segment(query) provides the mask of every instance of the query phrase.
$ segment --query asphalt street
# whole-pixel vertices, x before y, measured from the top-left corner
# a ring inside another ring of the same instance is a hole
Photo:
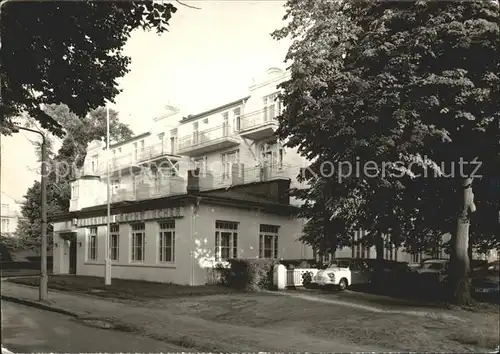
[[[80,353],[91,352],[186,352],[186,348],[179,347],[160,341],[140,336],[136,334],[98,328],[83,324],[72,318],[67,316],[5,301],[1,301],[1,324],[2,346],[10,351],[15,353],[66,352]]]

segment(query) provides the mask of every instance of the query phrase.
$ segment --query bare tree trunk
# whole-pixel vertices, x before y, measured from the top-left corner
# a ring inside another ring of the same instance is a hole
[[[462,183],[463,192],[463,199],[457,220],[456,231],[452,237],[452,254],[450,268],[450,284],[451,300],[458,305],[469,305],[472,301],[470,292],[469,275],[470,263],[468,254],[470,217],[470,213],[475,212],[474,195],[472,189],[473,178],[465,178]]]

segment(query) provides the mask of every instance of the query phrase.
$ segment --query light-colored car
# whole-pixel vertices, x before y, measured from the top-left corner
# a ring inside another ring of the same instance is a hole
[[[363,259],[339,258],[330,263],[325,269],[320,269],[311,282],[319,286],[333,286],[343,290],[354,284],[361,284],[368,283],[371,278],[371,272],[368,263],[370,260]]]
[[[430,260],[425,260],[422,264],[420,268],[416,269],[416,270],[419,274],[430,273],[442,273],[446,272],[448,268],[449,260],[441,259],[428,259]]]
[[[341,290],[345,290],[351,283],[351,272],[349,267],[343,267],[332,264],[325,269],[319,270],[313,278],[311,282],[320,286],[333,286],[337,287]]]

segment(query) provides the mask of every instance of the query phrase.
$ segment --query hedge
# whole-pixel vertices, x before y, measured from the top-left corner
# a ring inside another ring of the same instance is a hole
[[[279,263],[278,261],[270,259],[230,259],[229,261],[230,266],[226,268],[218,265],[217,269],[221,276],[221,283],[229,287],[241,290],[254,291],[273,288],[273,275],[274,265]]]

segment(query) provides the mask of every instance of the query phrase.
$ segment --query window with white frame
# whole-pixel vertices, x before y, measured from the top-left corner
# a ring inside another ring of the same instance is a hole
[[[145,150],[145,141],[143,138],[140,142],[140,150],[141,152]]]
[[[230,179],[231,177],[231,173],[233,164],[238,163],[239,159],[239,150],[234,150],[236,151],[227,152],[222,154],[221,158],[222,162],[222,179]]]
[[[137,223],[131,224],[132,232],[132,249],[131,260],[135,262],[143,262],[145,259],[145,223]]]
[[[76,181],[71,184],[71,198],[73,199],[77,199],[79,197],[78,192],[78,181],[77,183]]]
[[[120,188],[121,183],[120,178],[113,178],[115,179],[111,179],[111,194],[114,195],[115,195]]]
[[[207,156],[203,156],[205,157],[197,158],[194,161],[194,169],[200,168],[199,169],[200,176],[201,175],[205,175],[207,172]]]
[[[5,218],[1,220],[1,231],[4,232],[10,232],[10,220],[7,218]]]
[[[92,156],[91,164],[92,168],[92,172],[97,172],[99,167],[98,164],[98,156],[97,154]]]
[[[134,145],[134,161],[138,159],[138,146],[137,142],[134,142],[133,147]]]
[[[223,127],[222,125],[223,131],[223,136],[228,136],[229,134],[229,112],[224,112],[223,114],[222,112],[223,122]]]
[[[261,157],[262,162],[264,166],[275,168],[279,169],[283,167],[283,149],[280,143],[276,141],[267,142],[263,143],[260,147]]]
[[[273,94],[263,97],[264,113],[264,120],[267,121],[274,119],[281,114],[282,108],[281,102],[278,97],[278,93],[273,93]]]
[[[233,126],[235,131],[239,131],[241,128],[241,109],[240,107],[233,109],[233,113],[234,119]]]
[[[195,145],[199,143],[199,122],[193,122],[193,145]]]
[[[160,147],[161,152],[163,153],[164,147],[165,137],[165,133],[162,132],[157,135],[159,141]]]
[[[260,224],[259,245],[259,258],[278,259],[278,240],[279,226]]]
[[[171,220],[167,221],[163,221],[159,223],[160,228],[159,241],[159,261],[162,262],[173,263],[175,260],[175,220]]]
[[[110,226],[110,237],[109,241],[110,259],[113,261],[118,261],[119,257],[119,224],[113,224],[111,225]]]
[[[215,242],[215,261],[224,261],[229,259],[233,259],[237,258],[238,254],[238,223],[229,221],[216,221]]]
[[[170,130],[170,154],[175,154],[177,150],[177,128]]]
[[[96,227],[90,227],[88,232],[88,257],[87,255],[88,260],[97,260],[97,255],[98,257],[97,250],[97,234],[98,228]]]

